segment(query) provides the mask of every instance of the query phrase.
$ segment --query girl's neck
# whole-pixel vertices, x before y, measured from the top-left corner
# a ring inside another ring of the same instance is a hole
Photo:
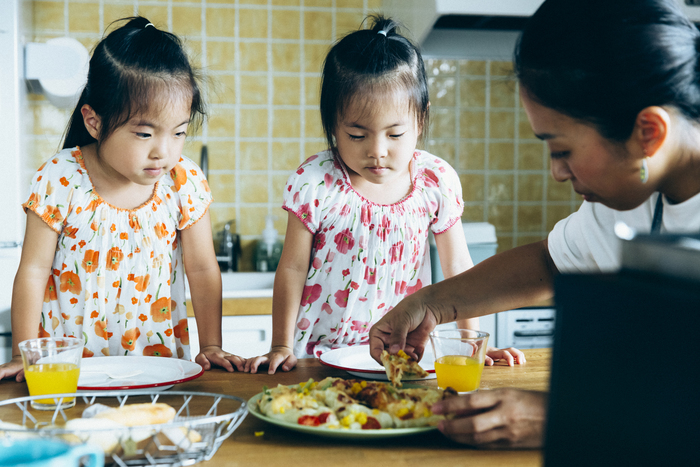
[[[97,152],[97,147],[94,143],[81,148],[82,153],[85,166],[95,191],[103,201],[117,208],[130,210],[138,208],[151,199],[154,193],[155,185],[139,185],[129,180],[125,177],[112,169],[101,161]]]

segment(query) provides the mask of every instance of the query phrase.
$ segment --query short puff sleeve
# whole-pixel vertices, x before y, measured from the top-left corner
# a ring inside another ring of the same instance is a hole
[[[464,207],[461,184],[456,172],[446,161],[424,152],[423,157],[418,159],[418,173],[416,180],[418,187],[423,190],[429,205],[429,214],[431,218],[431,229],[434,234],[442,233],[461,220]]]
[[[173,195],[178,204],[178,230],[184,230],[195,224],[206,212],[213,199],[208,183],[200,167],[190,159],[183,156],[169,173],[162,179],[163,183],[169,185]]]
[[[299,167],[288,179],[284,193],[283,209],[296,215],[311,233],[317,232],[321,223],[324,206],[334,197],[333,192],[342,188],[342,173],[330,151],[326,151],[310,157],[304,162]]]
[[[32,180],[29,199],[22,205],[25,210],[30,210],[35,213],[55,232],[60,233],[65,225],[65,220],[71,209],[71,200],[74,190],[71,180],[80,168],[78,163],[68,150],[64,150],[54,156],[40,167]]]

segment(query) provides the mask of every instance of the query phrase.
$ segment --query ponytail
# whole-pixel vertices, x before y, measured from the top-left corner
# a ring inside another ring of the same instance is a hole
[[[190,116],[195,129],[206,114],[205,105],[201,92],[198,77],[189,62],[180,39],[175,35],[159,29],[144,17],[133,17],[115,21],[127,23],[110,33],[97,44],[90,60],[87,82],[69,121],[63,143],[63,149],[103,141],[115,130],[126,123],[133,116],[147,111],[149,107],[162,93],[183,94],[191,98]],[[81,110],[84,105],[89,105],[100,116],[101,125],[97,140],[89,134],[84,124]]]
[[[428,125],[429,94],[424,64],[418,48],[408,39],[399,33],[399,24],[394,20],[380,16],[370,16],[371,25],[369,29],[362,29],[348,34],[333,46],[325,59],[322,78],[320,106],[322,123],[329,148],[335,148],[334,137],[338,116],[343,114],[352,99],[358,96],[369,96],[398,90],[406,93],[409,106],[414,113],[421,128],[425,131]]]

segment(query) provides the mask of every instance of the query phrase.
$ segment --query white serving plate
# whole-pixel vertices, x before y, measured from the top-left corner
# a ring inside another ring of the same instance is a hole
[[[141,356],[116,356],[112,357],[96,357],[81,359],[81,370],[78,385],[78,391],[93,391],[97,390],[118,391],[136,391],[148,388],[157,391],[162,391],[170,388],[175,384],[195,379],[203,374],[204,370],[199,364],[190,361],[172,358]]]
[[[370,355],[368,345],[357,345],[331,350],[322,354],[319,358],[321,363],[334,368],[344,370],[353,375],[368,379],[388,381],[384,367],[375,361]],[[403,377],[401,381],[412,381],[430,379],[436,378],[434,364],[434,358],[432,348],[426,347],[422,358],[419,365],[430,374],[426,377],[422,378],[418,377]]]

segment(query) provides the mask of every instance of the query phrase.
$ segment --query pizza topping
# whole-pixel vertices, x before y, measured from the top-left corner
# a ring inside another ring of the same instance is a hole
[[[380,429],[382,428],[380,423],[378,422],[376,418],[371,417],[367,417],[367,419],[366,423],[362,425],[362,429],[365,430],[376,429]]]
[[[387,383],[327,378],[319,382],[311,380],[291,387],[280,385],[258,401],[258,407],[260,412],[270,417],[301,425],[334,429],[347,429],[351,430],[413,427],[433,425],[443,417],[432,413],[432,404],[450,395],[451,391],[428,388],[416,388],[399,390]]]
[[[387,377],[395,387],[399,388],[403,387],[401,381],[404,376],[415,378],[424,378],[429,374],[419,365],[417,361],[401,350],[395,355],[390,354],[385,350],[381,354],[381,359],[386,371]]]

